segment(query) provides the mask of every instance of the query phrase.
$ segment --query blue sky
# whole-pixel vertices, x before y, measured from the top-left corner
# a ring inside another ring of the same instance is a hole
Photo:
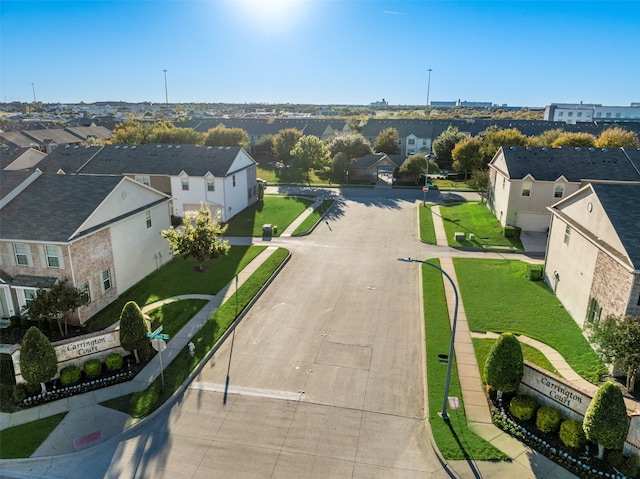
[[[428,86],[428,69],[432,69],[428,99],[440,101],[484,101],[515,106],[543,106],[553,102],[577,102],[625,105],[640,101],[640,2],[634,1],[492,1],[312,0],[48,1],[0,1],[0,101],[32,101],[34,97],[42,102],[146,101],[165,102],[165,68],[169,102],[246,102],[335,104],[366,104],[384,98],[392,105],[425,105]]]

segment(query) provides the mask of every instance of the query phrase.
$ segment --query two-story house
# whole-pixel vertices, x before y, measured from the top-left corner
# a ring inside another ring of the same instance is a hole
[[[65,278],[83,293],[84,305],[77,310],[74,320],[80,325],[131,286],[172,258],[168,243],[159,233],[170,226],[169,197],[132,179],[120,176],[60,175],[21,171],[2,171],[0,182],[0,314],[4,317],[18,315],[35,297],[40,289],[50,288],[57,280]]]

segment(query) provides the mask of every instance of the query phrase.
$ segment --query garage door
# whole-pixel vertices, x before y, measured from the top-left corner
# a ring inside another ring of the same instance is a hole
[[[516,225],[524,231],[546,232],[550,227],[551,214],[528,212],[518,212],[516,220]]]

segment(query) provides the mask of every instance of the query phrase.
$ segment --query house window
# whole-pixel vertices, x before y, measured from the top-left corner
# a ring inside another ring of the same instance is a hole
[[[46,245],[45,247],[48,267],[53,268],[60,268],[59,251],[57,246]]]
[[[36,298],[37,294],[37,290],[35,289],[24,289],[25,306],[28,308],[28,307],[32,301]]]
[[[554,198],[561,198],[563,197],[564,189],[564,185],[562,184],[556,184],[554,190]]]
[[[89,284],[90,283],[86,282],[84,283],[83,283],[77,288],[80,294],[81,304],[85,305],[91,302],[91,297],[90,293]]]
[[[560,117],[564,116],[564,112],[560,111],[558,115]]]
[[[611,117],[611,113],[609,112],[606,113],[606,118],[610,118]]]
[[[189,178],[187,177],[181,177],[181,182],[182,190],[184,191],[188,191],[189,189]]]
[[[573,116],[573,112],[571,111],[572,112],[568,112],[568,116],[571,117]]]
[[[151,211],[149,210],[148,209],[145,213],[146,223],[146,227],[147,229],[151,228],[152,224]]]
[[[589,323],[596,323],[600,320],[601,314],[602,309],[598,302],[595,298],[590,298],[589,303],[586,319]]]
[[[602,115],[602,113],[601,112],[597,112],[596,117],[600,118]]]
[[[29,266],[28,255],[28,250],[27,245],[23,244],[14,244],[14,248],[16,260],[16,265],[22,265]]]
[[[521,196],[528,197],[529,197],[531,193],[532,183],[531,181],[525,181],[522,183],[522,187]]]
[[[233,174],[232,179],[233,187],[237,186],[236,185],[236,176],[234,175]]]
[[[142,176],[136,175],[135,177],[135,181],[136,181],[143,184],[147,186],[150,186],[150,177],[148,176]]]
[[[212,177],[208,177],[206,181],[207,183],[207,191],[211,191],[211,192],[215,191],[215,187],[214,178]]]
[[[577,116],[580,117],[582,117],[582,112],[577,112]]]
[[[568,224],[565,229],[564,239],[564,243],[565,245],[569,245],[570,238],[571,234],[571,228]]]
[[[415,145],[415,139],[408,139],[408,144],[411,145]]]
[[[620,118],[621,117],[621,113],[617,112],[619,113],[616,113],[616,118]]]
[[[105,292],[111,288],[111,282],[110,271],[106,270],[102,272],[102,283],[103,291],[106,291]]]

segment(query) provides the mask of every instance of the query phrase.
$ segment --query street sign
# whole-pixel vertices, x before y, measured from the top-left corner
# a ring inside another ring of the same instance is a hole
[[[425,193],[429,191],[429,187],[428,186],[424,186],[423,188],[423,192]]]
[[[163,331],[163,327],[161,324],[155,331],[146,333],[147,337],[148,337],[153,340],[154,339],[158,339],[167,340],[169,339],[169,335],[165,334],[161,334],[162,329]]]
[[[159,338],[155,338],[151,340],[153,348],[157,351],[160,352],[166,350],[167,345],[164,339]]]

